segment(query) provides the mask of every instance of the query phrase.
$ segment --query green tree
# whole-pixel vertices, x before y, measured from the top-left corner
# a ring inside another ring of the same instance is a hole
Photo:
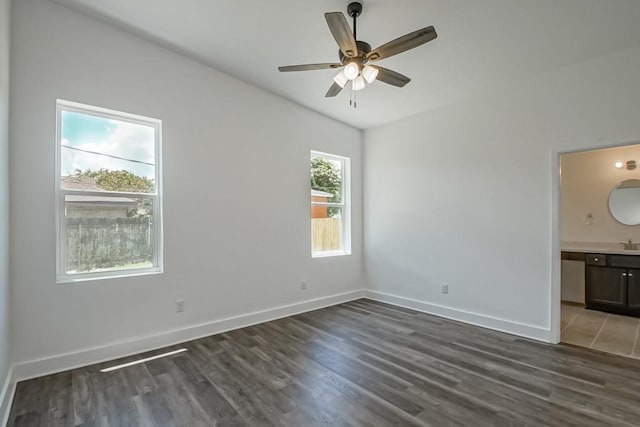
[[[102,169],[95,171],[88,169],[84,172],[77,168],[73,176],[82,177],[89,177],[95,179],[97,187],[107,191],[117,191],[143,193],[152,193],[154,190],[154,180],[146,177],[138,176],[128,171],[124,170],[115,171],[102,168]],[[145,217],[150,216],[152,211],[151,200],[146,198],[137,199],[138,207],[128,210],[127,217]]]
[[[334,195],[327,201],[334,202],[339,202],[341,196],[342,176],[341,172],[332,162],[320,157],[315,157],[311,159],[311,188],[315,190],[323,191]]]
[[[119,171],[104,169],[105,168],[95,171],[88,169],[84,172],[76,168],[74,175],[80,177],[84,176],[94,178],[98,187],[108,191],[120,191],[131,192],[150,193],[154,191],[154,180],[149,178],[138,176],[126,170],[119,170]]]

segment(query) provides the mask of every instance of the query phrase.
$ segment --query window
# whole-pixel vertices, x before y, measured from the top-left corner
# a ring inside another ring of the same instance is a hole
[[[161,183],[160,164],[161,121],[81,104],[57,100],[56,169],[57,261],[57,281],[61,282],[162,272]]]
[[[350,159],[346,157],[311,151],[311,206],[312,256],[317,257],[341,255],[347,255],[351,253],[350,229]]]

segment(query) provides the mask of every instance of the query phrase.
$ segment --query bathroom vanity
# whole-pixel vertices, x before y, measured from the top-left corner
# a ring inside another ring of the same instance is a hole
[[[594,251],[576,247],[571,251],[567,244],[562,250],[562,259],[568,261],[584,261],[584,279],[585,303],[587,308],[609,312],[640,317],[640,253],[634,254],[628,252],[640,252],[640,251],[627,251],[605,248],[601,251]]]

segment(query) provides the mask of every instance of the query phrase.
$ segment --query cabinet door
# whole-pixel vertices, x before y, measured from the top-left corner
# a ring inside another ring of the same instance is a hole
[[[586,296],[587,306],[603,308],[608,306],[614,308],[626,309],[627,300],[627,269],[621,268],[595,267],[590,266],[586,268]]]
[[[628,309],[636,312],[640,311],[640,269],[629,269],[628,272]]]

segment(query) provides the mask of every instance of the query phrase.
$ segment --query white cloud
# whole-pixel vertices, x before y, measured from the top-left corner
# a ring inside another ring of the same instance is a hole
[[[155,170],[153,166],[86,152],[89,151],[148,163],[155,164],[154,139],[154,129],[150,127],[122,121],[109,120],[109,126],[105,128],[104,136],[97,134],[91,139],[85,137],[80,141],[70,141],[64,138],[61,144],[74,147],[79,150],[62,148],[62,174],[74,173],[76,169],[84,170],[93,169],[126,170],[136,175],[154,178]]]

